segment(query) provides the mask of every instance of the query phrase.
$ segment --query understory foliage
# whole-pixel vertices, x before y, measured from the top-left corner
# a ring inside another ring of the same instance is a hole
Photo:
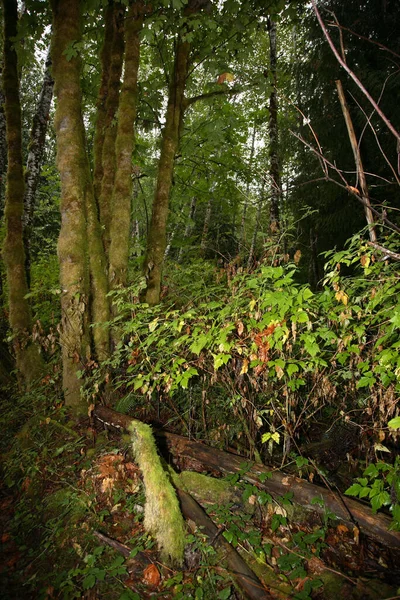
[[[396,402],[400,389],[399,329],[400,325],[399,277],[396,265],[378,260],[360,236],[355,236],[346,250],[328,252],[323,290],[316,292],[296,281],[298,266],[290,262],[261,263],[250,275],[234,263],[223,270],[195,262],[187,269],[179,268],[169,276],[164,305],[152,308],[137,302],[141,283],[113,297],[122,313],[113,326],[122,328],[124,342],[119,344],[109,364],[115,372],[122,397],[117,406],[134,408],[167,403],[173,398],[179,420],[189,428],[194,421],[200,434],[229,442],[248,433],[249,439],[293,446],[312,421],[346,419],[356,422],[370,441],[366,446],[373,453],[374,443],[390,442],[394,434],[388,432],[387,423],[395,414]],[[203,274],[193,281],[195,271]]]

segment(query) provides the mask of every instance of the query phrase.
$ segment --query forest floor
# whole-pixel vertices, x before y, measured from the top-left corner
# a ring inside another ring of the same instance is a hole
[[[143,525],[145,496],[140,471],[132,458],[130,437],[106,430],[88,418],[76,423],[69,421],[62,403],[54,402],[50,387],[36,396],[33,405],[27,405],[27,396],[16,399],[11,395],[3,403],[2,481],[0,489],[1,567],[0,596],[6,600],[73,598],[131,600],[151,598],[236,599],[246,598],[215,539],[210,540],[192,521],[188,522],[184,565],[179,569],[161,563],[154,540],[145,531]],[[327,599],[382,600],[400,597],[400,555],[362,535],[356,527],[351,528],[335,520],[332,514],[303,513],[294,503],[290,491],[282,497],[273,499],[235,475],[217,481],[212,477],[192,481],[188,476],[186,487],[197,499],[218,528],[218,537],[222,536],[248,563],[260,582],[259,598]]]

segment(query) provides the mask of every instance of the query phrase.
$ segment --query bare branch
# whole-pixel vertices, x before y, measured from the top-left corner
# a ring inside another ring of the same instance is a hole
[[[361,155],[353,125],[341,82],[340,80],[336,80],[336,85],[342,110],[347,127],[350,143],[352,148],[357,171],[357,179],[359,180],[362,193],[366,203],[365,206],[365,213],[367,222],[369,226],[369,234],[371,242],[376,242],[377,238],[375,230],[373,225],[374,219],[372,214],[367,183],[363,166]]]
[[[400,254],[394,252],[386,248],[375,242],[369,241],[368,244],[369,245],[375,249],[381,252],[389,258],[394,259],[392,260],[400,261]]]
[[[336,48],[326,28],[316,4],[316,0],[311,0],[316,15],[319,23],[329,45],[339,63],[346,71],[350,76],[369,101],[388,128],[398,141],[400,142],[400,134],[393,126],[389,120],[385,115],[359,79],[343,60]]]

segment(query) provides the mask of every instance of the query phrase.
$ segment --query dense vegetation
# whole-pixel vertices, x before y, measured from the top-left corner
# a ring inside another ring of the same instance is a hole
[[[365,500],[372,512],[390,516],[389,532],[400,531],[400,463],[398,458],[400,374],[400,317],[399,242],[400,126],[397,104],[400,87],[400,9],[395,2],[320,0],[309,5],[299,1],[121,0],[28,0],[21,8],[15,0],[2,0],[2,86],[0,100],[1,321],[0,364],[3,481],[0,504],[6,565],[1,585],[3,598],[247,598],[203,529],[185,530],[174,489],[197,494],[226,540],[246,557],[261,579],[266,598],[387,598],[397,595],[396,554],[365,539],[357,524],[337,524],[327,508],[319,520],[299,515],[294,494],[271,495],[247,476],[253,462],[294,474],[343,494]],[[152,432],[161,428],[244,457],[240,472],[217,481],[187,471],[216,472],[189,459],[173,462],[180,474],[159,460]],[[135,418],[127,433],[104,431],[95,409],[103,405]],[[370,570],[367,584],[357,578]]]

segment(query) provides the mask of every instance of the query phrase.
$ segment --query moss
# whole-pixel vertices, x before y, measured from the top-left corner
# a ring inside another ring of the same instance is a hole
[[[102,150],[102,180],[98,198],[97,198],[100,216],[100,221],[103,232],[103,243],[107,256],[110,244],[111,200],[115,178],[116,164],[115,145],[117,130],[115,119],[119,101],[120,81],[122,71],[124,51],[124,37],[123,33],[124,23],[124,14],[125,8],[122,4],[116,3],[113,17],[114,33],[110,56],[110,61],[106,106],[106,113],[104,121],[104,138]]]
[[[179,474],[179,479],[182,485],[197,499],[214,504],[225,504],[233,501],[240,500],[240,495],[237,493],[229,482],[223,479],[218,479],[194,472],[189,471],[185,471]]]
[[[57,140],[57,162],[61,180],[61,228],[58,246],[60,269],[62,324],[61,338],[63,365],[63,385],[66,403],[71,406],[76,414],[84,413],[86,408],[81,398],[78,372],[90,355],[90,341],[88,325],[89,291],[89,280],[86,221],[86,183],[87,179],[86,164],[85,137],[81,108],[81,93],[80,80],[81,68],[79,56],[75,56],[68,60],[68,49],[73,42],[80,39],[80,0],[53,0],[53,27],[52,50],[53,72],[57,102],[55,125]]]
[[[126,23],[126,38],[125,71],[118,112],[118,122],[116,142],[116,158],[117,168],[111,203],[111,216],[109,262],[109,276],[110,288],[114,289],[126,285],[128,264],[132,181],[132,154],[134,147],[134,126],[137,109],[137,83],[140,54],[140,45],[139,34],[143,24],[143,17],[137,14],[138,6],[136,3],[131,5]]]
[[[182,564],[184,547],[184,521],[179,506],[178,500],[174,489],[165,470],[158,455],[151,427],[135,420],[130,427],[135,458],[143,476],[146,498],[144,528],[155,537],[163,560],[168,562],[172,565],[177,564]]]

